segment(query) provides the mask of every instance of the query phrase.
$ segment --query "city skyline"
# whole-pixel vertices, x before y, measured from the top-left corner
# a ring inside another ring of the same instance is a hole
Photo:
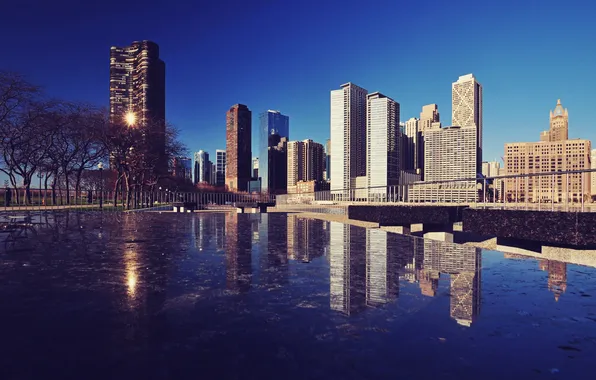
[[[309,5],[285,4],[279,7],[268,7],[265,2],[239,6],[242,20],[228,21],[215,33],[219,13],[226,8],[225,2],[204,7],[192,6],[182,14],[166,4],[140,10],[127,1],[117,3],[122,14],[137,14],[132,21],[110,31],[102,27],[114,12],[109,0],[93,12],[95,18],[79,26],[80,20],[70,19],[72,2],[66,1],[52,7],[42,2],[33,10],[18,4],[8,4],[6,11],[15,15],[0,27],[4,32],[14,36],[5,47],[1,67],[25,73],[33,82],[42,84],[50,95],[106,105],[106,52],[114,45],[125,45],[135,40],[151,39],[160,45],[160,54],[167,63],[167,114],[170,121],[181,129],[181,136],[192,152],[201,149],[212,152],[223,147],[225,139],[223,112],[232,104],[245,103],[257,114],[268,109],[279,109],[292,118],[295,140],[310,138],[322,143],[329,137],[326,128],[329,112],[325,104],[330,90],[347,81],[384,92],[401,104],[403,121],[417,116],[422,105],[436,103],[444,115],[450,114],[450,92],[444,86],[458,76],[471,72],[480,78],[486,90],[484,113],[484,160],[493,160],[502,156],[502,147],[509,137],[514,141],[533,141],[534,131],[547,129],[548,117],[542,110],[551,109],[552,99],[561,99],[573,115],[574,136],[595,141],[596,133],[592,127],[591,106],[595,101],[590,85],[596,78],[589,63],[595,52],[580,53],[595,34],[587,14],[570,5],[565,8],[569,17],[559,19],[556,5],[516,4],[516,15],[510,15],[508,1],[493,5],[488,19],[470,2],[457,2],[434,7],[445,21],[456,15],[470,19],[475,28],[474,49],[463,43],[470,35],[463,32],[471,28],[438,22],[422,30],[418,28],[408,39],[398,38],[399,30],[424,13],[421,6],[388,3],[376,9],[362,4],[342,4],[341,11],[344,15],[361,14],[383,31],[378,44],[360,44],[365,39],[354,31],[341,32],[335,27],[341,20],[329,17],[337,10],[333,4],[319,5],[316,12]],[[224,42],[261,19],[276,20],[273,24],[251,33],[243,52],[253,52],[257,59],[248,63],[226,59],[231,52],[220,48]],[[438,61],[406,60],[382,47],[390,40],[399,42],[401,50],[420,58],[427,47],[429,38],[433,39],[433,56],[444,57],[448,52],[451,59]],[[198,64],[187,58],[189,44],[179,36],[187,33],[200,36],[192,45],[198,48]],[[22,45],[37,45],[47,59],[40,67],[31,58],[33,53],[22,53]],[[358,48],[356,54],[341,51],[336,42],[351,37]],[[278,53],[273,60],[264,51],[278,41],[283,41],[289,48]],[[495,33],[500,15],[507,15],[510,22],[507,33]],[[163,16],[163,21],[176,20],[176,28],[163,28],[154,24],[155,15]],[[63,27],[47,32],[43,19],[59,21]],[[291,31],[307,20],[311,23],[310,30],[297,33]],[[75,57],[81,69],[73,70],[63,62]],[[565,55],[552,56],[552,48],[565,45]],[[397,11],[405,22],[398,29],[393,21]],[[238,72],[234,80],[227,80],[224,73]],[[379,54],[383,59],[372,61],[363,58]],[[508,118],[504,121],[503,110],[509,110]],[[80,46],[73,52],[65,46]],[[338,60],[343,63],[340,71],[335,64]],[[257,126],[257,115],[253,115],[253,124]],[[253,134],[253,153],[257,145]],[[23,25],[34,26],[24,30]]]

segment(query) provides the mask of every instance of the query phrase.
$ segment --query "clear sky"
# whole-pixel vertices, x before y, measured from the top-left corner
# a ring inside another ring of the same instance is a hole
[[[421,105],[437,102],[444,127],[451,124],[451,84],[461,75],[473,73],[484,87],[484,160],[501,159],[504,142],[538,141],[540,131],[548,129],[549,113],[559,97],[570,114],[570,137],[596,139],[594,111],[596,103],[596,37],[595,6],[588,1],[514,0],[489,1],[317,0],[226,0],[206,1],[153,0],[144,2],[128,0],[81,1],[77,0],[20,0],[2,2],[0,68],[22,72],[33,82],[43,85],[50,96],[108,105],[109,50],[112,45],[126,45],[135,40],[149,39],[158,43],[167,68],[167,118],[181,129],[183,140],[191,151],[225,149],[225,112],[234,103],[245,103],[253,112],[253,136],[257,135],[258,113],[274,108],[290,116],[290,139],[310,138],[323,144],[329,137],[329,92],[350,81],[373,92],[380,91],[401,103],[401,121],[420,114]],[[258,151],[253,137],[253,155]]]

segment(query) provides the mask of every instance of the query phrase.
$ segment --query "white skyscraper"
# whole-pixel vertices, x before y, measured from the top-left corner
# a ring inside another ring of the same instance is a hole
[[[472,74],[460,76],[457,82],[452,83],[452,125],[463,127],[476,127],[476,139],[478,151],[476,155],[477,160],[476,173],[480,173],[482,169],[482,153],[483,115],[482,86]]]
[[[367,186],[369,189],[369,194],[382,197],[387,194],[387,186],[398,184],[400,168],[400,156],[399,145],[401,136],[399,126],[400,109],[399,104],[392,99],[378,92],[367,95],[367,122],[366,126],[367,136],[367,155],[366,159],[367,173]]]
[[[351,184],[351,179],[366,175],[366,96],[368,91],[351,83],[341,85],[341,89],[331,91],[331,98],[330,136],[332,153],[331,160],[331,190],[349,189]]]
[[[477,145],[476,141],[477,129],[471,126],[467,127],[452,126],[443,128],[433,128],[425,132],[424,144],[425,182],[472,179],[468,181],[441,183],[421,183],[414,187],[411,193],[411,197],[414,202],[431,200],[461,202],[471,202],[477,199],[476,177]]]
[[[209,153],[202,150],[198,151],[200,152],[195,152],[194,157],[194,184],[203,183],[210,183],[210,174],[209,157]]]

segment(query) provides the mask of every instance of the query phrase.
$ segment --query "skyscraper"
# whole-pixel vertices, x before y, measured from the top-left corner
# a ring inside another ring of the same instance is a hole
[[[191,158],[185,157],[175,157],[173,160],[173,170],[172,175],[177,178],[182,179],[186,181],[192,181],[192,162]]]
[[[571,171],[589,169],[593,163],[591,155],[591,141],[583,139],[566,139],[568,132],[568,111],[562,107],[559,99],[554,112],[550,111],[550,130],[540,134],[540,142],[505,143],[505,170],[508,175],[547,173],[562,171]],[[505,179],[505,195],[508,201],[555,202],[564,202],[573,201],[580,202],[581,198],[590,199],[593,190],[590,173],[559,174],[554,178],[549,175],[529,177],[525,180]]]
[[[211,174],[210,175],[209,157],[209,153],[202,150],[194,154],[194,184],[203,183],[209,183]]]
[[[357,177],[366,175],[366,97],[368,91],[351,83],[342,84],[341,89],[331,91],[330,98],[331,103],[330,132],[331,148],[333,152],[331,163],[331,190],[347,189],[351,187],[351,180]]]
[[[134,121],[142,125],[150,121],[165,121],[165,64],[159,57],[159,48],[156,43],[149,41],[135,41],[130,46],[120,47],[111,47],[110,58],[110,119],[112,123],[122,123]],[[127,116],[133,114],[134,118]]]
[[[226,150],[216,150],[216,159],[215,166],[216,178],[215,185],[218,187],[222,187],[225,185],[226,173]]]
[[[261,179],[262,191],[273,193],[285,193],[285,185],[281,188],[275,186],[276,180],[276,176],[284,175],[284,173],[279,173],[271,171],[273,167],[282,167],[288,164],[283,163],[271,164],[272,156],[272,150],[284,137],[289,141],[289,117],[282,114],[278,111],[273,110],[269,110],[260,114],[259,118],[260,122],[259,131],[259,172]],[[286,158],[279,156],[278,159],[286,160]]]
[[[120,47],[111,46],[110,57],[110,91],[109,114],[110,126],[113,128],[118,126],[137,127],[145,127],[150,126],[151,139],[149,143],[149,154],[153,156],[157,163],[155,170],[164,174],[167,170],[167,163],[165,155],[165,64],[159,57],[159,48],[156,43],[149,41],[135,41],[130,46]],[[114,165],[111,157],[109,165]]]
[[[550,121],[550,126],[549,131],[542,132],[540,140],[543,141],[561,141],[568,140],[568,110],[563,108],[562,104],[560,99],[558,99],[557,104],[554,111],[550,111],[549,119]]]
[[[414,187],[410,194],[410,200],[422,202],[439,199],[449,200],[455,202],[473,202],[477,200],[478,193],[476,186],[476,155],[478,151],[476,140],[477,130],[473,127],[465,127],[454,126],[442,128],[432,128],[426,131],[424,139],[425,143],[424,151],[425,155],[425,182],[472,179],[468,181],[441,183],[422,183]]]
[[[483,108],[482,87],[481,85],[472,74],[459,77],[458,81],[452,84],[452,126],[471,127],[476,128],[476,142],[478,151],[476,155],[477,162],[476,169],[476,173],[481,173],[482,165]]]
[[[226,115],[226,158],[225,181],[230,191],[247,191],[249,182],[251,177],[251,142],[252,138],[251,134],[252,114],[246,105],[236,104],[230,108]]]
[[[300,181],[314,181],[319,185],[323,180],[324,152],[323,145],[308,139],[301,141],[292,141],[288,143],[287,156],[288,167],[287,170],[287,187],[288,193],[296,191],[296,184]]]
[[[325,155],[326,153],[325,162],[325,166],[326,176],[325,180],[329,182],[331,179],[331,141],[329,138],[326,142],[325,148]]]
[[[367,122],[366,126],[367,136],[366,140],[367,142],[367,184],[370,194],[383,197],[387,194],[387,186],[398,185],[400,169],[400,152],[399,148],[401,136],[399,127],[400,107],[399,103],[378,92],[375,92],[367,95]]]
[[[403,151],[404,162],[402,162],[402,170],[415,171],[418,167],[418,150],[418,119],[416,118],[411,118],[405,122],[404,142],[403,146],[404,152]]]
[[[259,158],[257,157],[253,157],[252,162],[252,178],[254,179],[258,179],[259,177]]]
[[[424,170],[425,164],[424,160],[425,156],[424,149],[424,137],[426,131],[435,128],[440,127],[440,115],[438,111],[438,106],[434,104],[423,105],[420,115],[420,118],[418,122],[418,133],[416,137],[416,148],[414,165],[415,169],[420,175],[422,180],[424,180]]]

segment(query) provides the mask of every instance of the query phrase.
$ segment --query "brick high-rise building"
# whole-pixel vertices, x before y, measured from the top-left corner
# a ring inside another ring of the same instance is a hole
[[[287,144],[287,189],[288,193],[293,193],[297,192],[297,183],[301,181],[315,181],[316,184],[320,184],[323,180],[324,154],[324,149],[323,145],[315,142],[312,140],[309,139],[301,141],[292,141]]]
[[[568,111],[563,109],[559,100],[554,112],[550,113],[551,126],[549,132],[541,132],[540,142],[531,142],[509,143],[505,144],[505,167],[507,175],[547,173],[561,171],[571,171],[587,169],[591,169],[591,141],[583,139],[566,140],[568,125]],[[505,189],[507,200],[511,202],[549,202],[554,201],[555,203],[580,202],[582,197],[589,199],[592,194],[590,173],[567,174],[535,176],[519,179],[510,178],[505,180]]]
[[[413,168],[416,172],[420,174],[422,180],[424,180],[424,168],[425,164],[424,159],[425,156],[424,151],[424,137],[426,130],[435,129],[440,121],[440,116],[437,104],[429,104],[423,106],[420,114],[420,118],[417,122],[417,129],[418,133],[415,137],[415,148]]]
[[[251,178],[251,169],[252,163],[251,148],[252,136],[251,131],[252,119],[251,121],[252,114],[246,105],[236,104],[230,108],[226,115],[226,167],[225,172],[226,184],[231,191],[247,191],[249,182]]]
[[[562,104],[560,99],[558,99],[557,104],[554,111],[550,111],[549,122],[550,120],[550,126],[549,131],[545,131],[541,133],[540,141],[563,141],[568,139],[568,110],[563,108]]]

